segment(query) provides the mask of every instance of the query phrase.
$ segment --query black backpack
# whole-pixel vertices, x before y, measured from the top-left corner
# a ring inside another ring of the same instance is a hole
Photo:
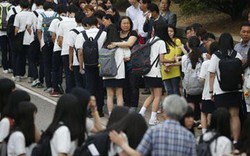
[[[76,149],[73,156],[108,156],[108,151],[110,147],[109,132],[102,132],[93,136],[89,136],[85,142],[79,147]],[[89,147],[95,148],[98,151],[99,155],[98,154],[96,155],[90,152]]]
[[[15,17],[17,13],[15,8],[12,8],[14,14],[11,15],[8,21],[7,26],[7,31],[6,29],[7,33],[7,36],[11,39],[13,39],[15,36],[15,28],[14,23]]]
[[[140,44],[133,47],[131,54],[132,72],[133,74],[138,75],[140,76],[145,75],[150,72],[150,71],[154,64],[156,64],[156,67],[159,61],[159,56],[151,63],[150,59],[151,47],[154,43],[160,40],[161,39],[153,39],[150,43],[149,39],[145,44]]]
[[[12,5],[10,4],[5,5],[7,6],[3,6],[1,3],[0,6],[0,30],[2,31],[6,31],[7,29],[7,23],[6,19],[8,11],[11,9]]]
[[[97,42],[102,33],[102,30],[100,29],[94,39],[92,37],[88,37],[86,33],[86,31],[82,31],[82,34],[85,40],[84,44],[83,45],[84,61],[85,66],[88,67],[97,67],[98,65],[98,57],[99,59],[98,50],[98,42]]]
[[[196,150],[197,148],[197,156],[212,156],[211,150],[210,148],[210,144],[220,136],[220,135],[216,133],[212,138],[207,141],[205,141],[203,140],[203,136],[202,134],[199,140],[199,145],[198,143]]]
[[[236,91],[242,89],[243,85],[242,75],[243,73],[242,63],[240,59],[238,58],[236,58],[237,52],[238,51],[233,50],[230,54],[226,55],[224,55],[219,51],[215,52],[215,54],[220,60],[219,62],[220,78],[219,78],[217,73],[217,78],[221,89],[224,91]]]

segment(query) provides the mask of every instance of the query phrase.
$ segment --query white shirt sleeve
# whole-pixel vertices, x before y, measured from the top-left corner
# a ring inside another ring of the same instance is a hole
[[[14,147],[10,149],[14,150],[11,152],[16,154],[14,155],[18,155],[25,154],[26,152],[25,143],[25,139],[24,135],[21,132],[17,131],[19,132],[15,132],[11,134],[10,139],[8,145],[8,147],[10,142],[13,145],[10,145]],[[9,149],[8,152],[9,154]]]
[[[159,50],[159,54],[163,54],[167,53],[166,47],[166,43],[165,45],[164,41],[158,41],[160,42],[158,52]]]
[[[54,19],[51,23],[49,28],[48,31],[55,33],[57,32],[58,26],[58,19]]]
[[[68,154],[70,153],[71,143],[70,131],[69,130],[66,126],[62,126],[56,130],[54,134],[52,139],[54,140],[53,145],[54,143],[55,150],[57,154],[60,153],[64,153]]]
[[[90,131],[93,130],[94,126],[94,123],[91,119],[87,118],[86,119],[86,129],[88,133],[92,132]]]
[[[182,58],[181,67],[182,65],[182,72],[185,72],[186,67],[185,63],[186,64],[187,59],[187,55],[183,55]]]
[[[199,76],[200,78],[205,79],[206,78],[207,70],[206,62],[203,62],[201,68],[200,75]]]
[[[20,27],[20,23],[19,19],[20,21],[18,13],[15,17],[14,22],[13,26],[14,24],[14,26],[19,28]]]
[[[64,30],[63,32],[64,28],[63,30],[63,25],[62,22],[59,26],[58,30],[58,34],[56,35],[61,36],[63,37],[64,35]]]
[[[41,14],[39,14],[37,22],[37,29],[41,30],[42,26],[42,22],[43,18]]]
[[[75,45],[76,49],[82,49],[83,44],[85,41],[82,35],[82,33],[81,33],[77,35]]]
[[[210,63],[208,70],[209,72],[214,73],[216,72],[217,65],[219,61],[219,59],[214,53],[211,58]]]
[[[0,122],[0,142],[1,142],[9,135],[10,127],[10,123],[8,119],[7,118],[3,118]]]
[[[74,47],[74,43],[75,45],[74,40],[75,35],[73,33],[75,32],[70,31],[69,34],[70,32],[69,37],[67,41],[67,43],[70,47]]]

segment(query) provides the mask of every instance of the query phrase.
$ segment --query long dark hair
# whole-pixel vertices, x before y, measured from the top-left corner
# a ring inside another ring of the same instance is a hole
[[[160,38],[162,40],[166,42],[166,46],[168,50],[169,49],[168,46],[168,45],[175,46],[175,44],[171,38],[169,37],[168,30],[168,25],[163,23],[161,23],[155,26],[155,32],[154,30],[155,36],[156,36]]]
[[[177,30],[175,26],[171,24],[170,25],[169,23],[168,28],[172,28],[174,32],[174,36],[173,37],[175,38],[177,34]]]
[[[3,110],[5,106],[6,104],[7,106],[7,103],[9,96],[11,93],[15,88],[15,84],[12,80],[5,78],[1,78],[0,81],[0,119],[2,116]]]
[[[194,113],[193,109],[189,106],[186,113],[185,114],[180,121],[180,123],[183,127],[187,128],[185,126],[185,118],[192,117],[194,118]],[[194,133],[194,126],[190,129],[188,129],[193,135]]]
[[[128,140],[130,147],[135,148],[138,146],[145,133],[147,129],[147,125],[144,118],[139,114],[134,112],[132,112],[128,114],[117,123],[113,124],[110,128],[107,129],[107,131],[115,130],[118,132],[122,131],[123,132],[125,133],[128,139]]]
[[[230,139],[231,138],[230,123],[230,118],[231,118],[230,114],[227,109],[223,108],[218,108],[217,110],[212,113],[211,122],[209,127],[208,128],[209,131],[214,131],[220,134],[221,135],[226,137]]]
[[[19,103],[18,107],[17,118],[15,119],[15,123],[14,130],[21,131],[23,134],[25,138],[25,146],[27,147],[33,143],[35,142],[35,124],[34,115],[37,111],[37,108],[33,103],[25,101],[20,103]]]
[[[226,55],[229,53],[227,52],[232,52],[234,49],[234,42],[232,37],[231,34],[227,33],[225,33],[221,34],[221,35],[218,42],[219,44],[219,50],[223,53],[221,54]]]
[[[122,106],[118,106],[114,108],[111,113],[107,124],[106,127],[108,128],[115,123],[119,121],[125,116],[129,113],[129,108],[127,107]]]
[[[189,38],[188,43],[189,46],[192,51],[192,52],[188,54],[190,61],[191,61],[192,69],[195,69],[196,68],[196,64],[201,61],[203,61],[202,53],[199,48],[200,44],[200,41],[198,37],[197,36],[193,36]]]
[[[10,95],[8,100],[8,104],[5,107],[3,113],[3,117],[9,117],[14,119],[14,121],[17,117],[18,108],[19,103],[25,101],[30,102],[30,96],[26,91],[20,90],[17,90],[13,91]]]
[[[74,95],[68,94],[64,94],[66,95],[61,96],[57,103],[56,109],[54,115],[52,122],[49,126],[46,132],[51,135],[51,138],[57,129],[61,121],[66,126],[67,126],[70,132],[71,138],[72,141],[78,139],[78,145],[80,145],[83,143],[85,136],[85,129],[83,123],[84,123],[81,111],[80,103],[79,105],[78,100]]]

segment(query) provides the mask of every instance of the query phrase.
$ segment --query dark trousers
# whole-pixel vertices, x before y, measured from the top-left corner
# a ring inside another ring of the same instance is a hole
[[[40,44],[38,40],[33,41],[30,45],[28,55],[29,69],[30,77],[34,78],[34,80],[38,79],[39,77],[39,81],[42,83],[43,83],[44,71],[44,66],[43,61],[42,54],[40,50]],[[38,70],[38,65],[39,67],[39,73]]]
[[[52,57],[52,63],[53,61],[52,66],[52,86],[54,90],[54,91],[58,92],[59,90],[59,85],[63,84],[62,83],[62,62],[61,51],[55,51],[57,52],[53,52]]]
[[[4,70],[10,69],[12,68],[11,63],[11,54],[9,41],[7,36],[5,34],[4,36],[0,36],[0,47],[2,54],[2,65]]]
[[[63,63],[63,67],[66,78],[66,93],[72,92],[71,91],[75,86],[75,80],[73,70],[72,72],[69,68],[69,55],[63,55],[62,58]]]
[[[104,101],[104,93],[103,82],[102,77],[99,76],[99,68],[97,67],[87,67],[85,68],[86,82],[86,88],[90,93],[96,97],[98,111],[101,112],[103,111]]]
[[[132,107],[138,107],[139,99],[139,90],[140,76],[137,76],[131,73],[131,70],[127,70],[129,71],[126,71],[125,75],[125,79],[124,92],[123,91],[124,95],[124,98],[125,106]]]
[[[47,88],[52,87],[52,78],[51,74],[52,70],[52,59],[53,47],[53,43],[45,43],[45,44],[42,49],[43,60],[44,66],[44,73],[46,86]]]
[[[81,68],[78,66],[73,66],[73,70],[74,74],[75,82],[76,87],[86,88],[86,79],[85,74],[80,74],[79,69]]]

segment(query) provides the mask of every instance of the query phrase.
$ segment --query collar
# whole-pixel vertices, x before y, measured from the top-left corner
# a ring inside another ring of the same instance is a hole
[[[163,16],[166,15],[171,11],[164,11],[166,12],[162,12],[159,14]]]
[[[145,11],[147,12],[143,13],[144,18],[149,12],[150,11]]]
[[[244,47],[250,47],[250,40],[246,43],[241,42],[241,46]]]
[[[154,22],[158,21],[161,15],[159,15],[154,21]]]

